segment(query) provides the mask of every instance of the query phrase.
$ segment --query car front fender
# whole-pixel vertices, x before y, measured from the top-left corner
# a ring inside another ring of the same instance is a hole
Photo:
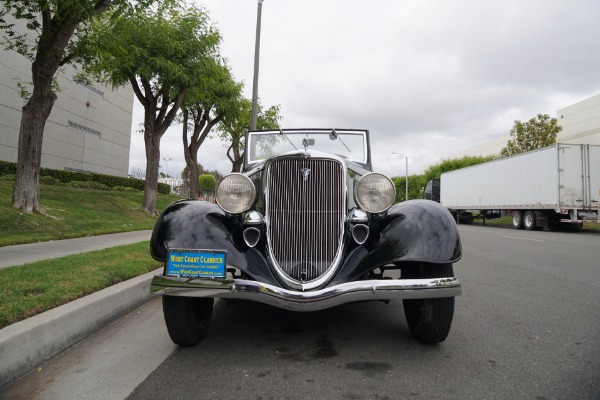
[[[426,200],[412,200],[392,206],[385,214],[374,217],[370,225],[371,231],[368,239],[364,244],[353,249],[347,256],[344,264],[333,280],[330,285],[355,280],[377,267],[393,263],[407,261],[416,261],[432,263],[454,263],[461,258],[461,244],[459,234],[453,218],[449,211],[438,203]]]
[[[227,265],[234,266],[256,279],[273,284],[278,284],[270,269],[263,253],[244,244],[242,236],[243,224],[238,217],[226,214],[221,208],[214,204],[205,201],[191,200],[183,200],[172,204],[161,214],[156,223],[152,235],[150,245],[150,253],[156,261],[166,262],[168,248],[210,250],[225,250],[227,254]]]

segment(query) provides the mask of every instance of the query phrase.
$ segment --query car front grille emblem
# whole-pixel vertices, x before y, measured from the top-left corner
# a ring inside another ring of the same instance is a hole
[[[304,182],[308,181],[309,176],[311,171],[310,168],[305,168],[307,167],[303,168],[302,167],[301,171],[303,178],[303,180]]]

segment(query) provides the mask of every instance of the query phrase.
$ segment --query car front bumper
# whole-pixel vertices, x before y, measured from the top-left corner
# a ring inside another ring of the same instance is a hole
[[[254,301],[293,311],[315,311],[330,308],[341,304],[358,301],[401,299],[417,299],[451,297],[461,295],[462,291],[459,280],[453,277],[443,278],[414,279],[396,280],[392,279],[384,280],[370,280],[350,282],[324,288],[319,290],[302,292],[284,289],[273,285],[255,281],[238,279],[226,280],[182,278],[164,276],[160,275],[153,278],[151,285],[151,292],[162,295],[192,297],[203,297]]]

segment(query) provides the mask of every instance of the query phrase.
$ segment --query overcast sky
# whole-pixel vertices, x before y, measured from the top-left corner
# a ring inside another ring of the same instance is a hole
[[[501,1],[461,0],[375,0],[370,2],[350,0],[264,0],[262,11],[259,96],[264,107],[280,104],[283,128],[357,128],[370,129],[374,170],[393,176],[404,176],[405,160],[391,152],[408,155],[409,174],[420,173],[429,165],[476,145],[507,134],[516,119],[526,120],[540,113],[556,117],[557,110],[600,93],[600,0],[505,0]],[[251,99],[257,7],[257,0],[198,0],[208,11],[223,38],[221,52],[228,60],[236,79],[245,83],[245,95]],[[162,138],[161,157],[171,161],[161,163],[161,170],[178,177],[185,165],[182,148],[181,127],[173,126]],[[199,152],[199,161],[205,168],[227,173],[231,170],[224,145],[216,139],[205,142]],[[135,101],[130,166],[145,169],[144,143],[141,134],[135,132],[143,119],[142,107]]]

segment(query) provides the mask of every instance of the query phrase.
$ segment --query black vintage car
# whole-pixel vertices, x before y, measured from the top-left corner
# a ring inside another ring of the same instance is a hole
[[[164,316],[171,339],[180,346],[194,346],[205,334],[209,325],[215,298],[254,301],[293,311],[315,311],[354,301],[402,299],[407,323],[414,337],[425,345],[445,341],[450,329],[454,311],[454,296],[461,295],[461,287],[453,272],[453,265],[461,256],[461,244],[454,220],[448,211],[437,203],[425,200],[413,200],[394,205],[396,191],[393,183],[388,177],[372,171],[368,131],[349,129],[295,129],[288,130],[254,131],[247,133],[244,165],[242,173],[232,173],[221,180],[216,189],[216,204],[195,200],[179,201],[168,207],[159,218],[152,234],[151,251],[153,258],[165,264],[163,275],[154,277],[150,290],[162,295]]]

